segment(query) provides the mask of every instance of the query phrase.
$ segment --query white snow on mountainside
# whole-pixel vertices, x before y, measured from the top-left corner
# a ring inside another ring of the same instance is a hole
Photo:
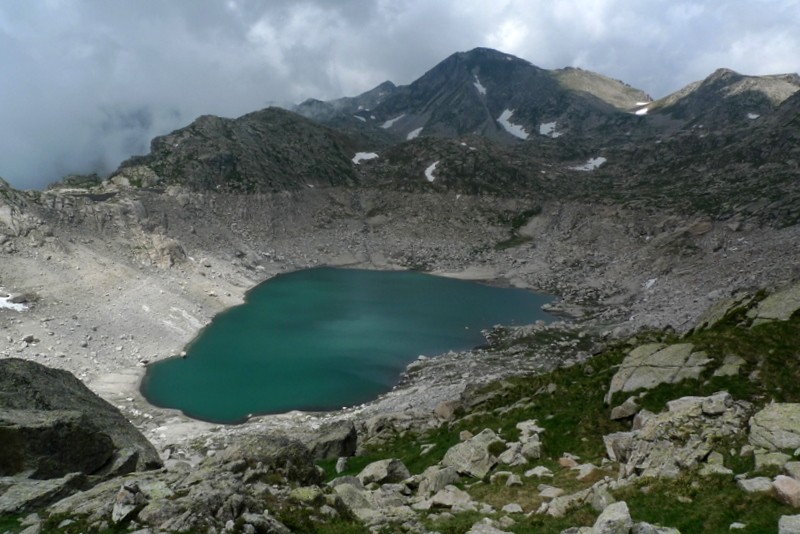
[[[509,120],[513,114],[513,110],[505,109],[500,116],[496,119],[503,127],[507,132],[514,136],[524,140],[528,139],[529,135],[522,126],[511,123]]]

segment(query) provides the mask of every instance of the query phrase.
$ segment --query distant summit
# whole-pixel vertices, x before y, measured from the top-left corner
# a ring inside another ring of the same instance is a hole
[[[538,136],[554,138],[570,132],[574,134],[613,127],[620,119],[616,112],[634,107],[637,102],[650,101],[649,97],[643,92],[601,75],[579,69],[548,70],[540,68],[523,59],[488,48],[476,48],[470,51],[452,54],[410,85],[397,87],[385,83],[357,97],[332,101],[326,103],[306,102],[297,107],[297,111],[307,117],[332,125],[341,125],[346,114],[348,122],[359,121],[361,125],[351,124],[361,129],[381,128],[398,140],[410,140],[419,136],[452,137],[477,134],[505,144]],[[354,108],[357,102],[363,109]]]

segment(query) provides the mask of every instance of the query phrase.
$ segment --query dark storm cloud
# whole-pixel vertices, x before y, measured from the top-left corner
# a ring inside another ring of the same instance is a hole
[[[485,45],[515,54],[545,68],[579,66],[618,78],[659,97],[724,66],[753,75],[800,70],[800,6],[796,0],[749,1],[611,0],[498,0],[491,3],[480,0],[264,0],[136,0],[110,2],[106,0],[5,0],[0,7],[0,175],[18,187],[40,187],[68,173],[108,172],[129,155],[146,152],[152,137],[175,129],[206,113],[233,117],[274,103],[296,103],[310,97],[329,98],[360,93],[388,79],[401,84],[410,82],[453,52]]]

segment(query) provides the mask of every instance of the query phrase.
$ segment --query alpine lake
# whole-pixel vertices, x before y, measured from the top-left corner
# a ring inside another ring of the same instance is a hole
[[[175,357],[149,365],[140,388],[147,400],[156,406],[178,409],[193,418],[218,423],[240,423],[255,415],[281,413],[293,410],[326,411],[357,405],[375,399],[396,385],[405,367],[420,355],[434,356],[452,350],[467,350],[486,343],[481,331],[498,324],[519,325],[554,319],[540,309],[553,298],[524,290],[406,271],[380,271],[332,268],[315,268],[275,276],[249,291],[245,303],[218,314],[186,349],[186,357]]]

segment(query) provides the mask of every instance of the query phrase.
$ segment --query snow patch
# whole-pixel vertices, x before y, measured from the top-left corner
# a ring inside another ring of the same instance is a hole
[[[651,102],[636,102],[635,105],[638,106],[645,106],[649,104]]]
[[[357,115],[353,115],[353,117],[363,122],[366,122],[366,119],[363,117]]]
[[[479,94],[484,95],[488,94],[486,89],[481,83],[477,75],[474,75],[475,79],[474,85],[479,93]]]
[[[521,139],[526,140],[529,136],[529,135],[522,126],[513,124],[509,120],[513,114],[513,110],[505,109],[500,116],[496,119],[503,127],[510,134]]]
[[[437,165],[438,165],[439,161],[437,161],[428,166],[425,170],[425,174],[426,178],[429,182],[433,182],[436,178],[433,173],[434,172]]]
[[[569,168],[573,170],[582,171],[592,171],[598,168],[606,162],[608,158],[602,157],[596,157],[590,159],[582,165],[574,166]]]
[[[649,279],[645,282],[642,285],[645,290],[649,290],[650,289],[654,286],[657,281],[657,278],[651,278],[653,279]]]
[[[554,131],[556,130],[557,121],[552,121],[554,122],[543,123],[539,125],[539,134],[542,135],[551,137],[556,138],[562,135],[562,133]]]
[[[648,112],[648,107],[644,107],[640,109],[639,109],[634,112],[635,115],[642,116],[646,115]]]
[[[381,126],[381,128],[386,129],[390,128],[398,121],[405,116],[405,113],[402,114],[392,119],[385,121]]]
[[[371,152],[357,152],[351,161],[357,165],[362,161],[374,159],[379,157],[377,153]]]
[[[406,137],[407,140],[411,140],[414,139],[419,136],[419,135],[423,129],[423,127],[419,127],[409,132]]]
[[[760,116],[760,114],[752,113],[752,112],[747,114],[747,118],[751,120],[754,120],[759,118]]]
[[[21,303],[14,303],[10,301],[12,297],[10,295],[6,296],[0,296],[0,309],[11,309],[16,311],[21,312],[27,309],[25,305]]]

